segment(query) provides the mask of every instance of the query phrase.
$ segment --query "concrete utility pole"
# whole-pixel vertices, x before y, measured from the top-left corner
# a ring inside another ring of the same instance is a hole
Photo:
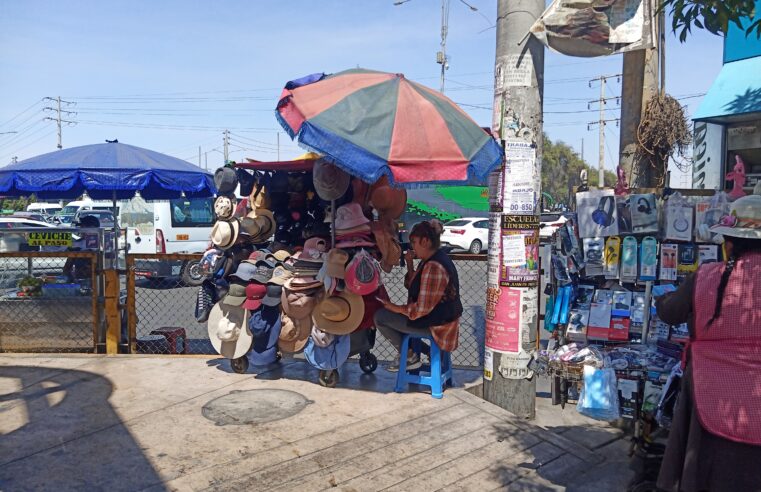
[[[527,35],[530,27],[544,11],[545,0],[498,0],[493,133],[505,143],[506,165],[501,174],[501,187],[495,175],[490,178],[490,230],[487,290],[484,380],[484,399],[500,406],[523,418],[535,418],[536,381],[527,366],[537,338],[539,294],[538,248],[539,206],[541,194],[542,122],[544,48],[536,39]]]
[[[597,124],[599,125],[598,150],[598,186],[600,189],[604,188],[605,152],[605,127],[607,122],[614,121],[618,123],[619,119],[606,119],[605,108],[608,100],[613,100],[620,101],[619,96],[606,98],[605,95],[605,88],[608,78],[620,78],[621,74],[606,76],[602,76],[592,79],[589,84],[591,88],[592,83],[599,81],[600,85],[600,98],[595,101],[590,101],[587,108],[591,108],[591,104],[599,103],[599,120]],[[593,124],[595,123],[589,123],[588,128]]]
[[[65,105],[75,104],[70,101],[63,101],[59,95],[57,98],[45,97],[44,100],[53,102],[54,100],[57,104],[57,107],[46,107],[42,109],[45,111],[56,111],[57,114],[55,118],[49,117],[45,117],[44,120],[57,121],[57,148],[62,150],[62,123],[71,124],[76,124],[76,122],[62,119],[62,113],[68,116],[77,114],[75,112],[62,110],[61,105],[62,101]]]
[[[201,156],[202,154],[201,146],[199,146],[198,151],[198,165],[200,169],[202,166]]]
[[[622,106],[621,111],[620,150],[620,165],[626,172],[630,186],[636,188],[655,187],[661,185],[664,178],[664,171],[651,167],[648,162],[640,162],[635,159],[635,155],[638,143],[637,132],[644,110],[651,99],[658,93],[658,71],[659,59],[657,47],[645,50],[637,50],[624,53],[623,58]],[[658,35],[659,42],[663,42],[663,36]],[[658,20],[657,26],[662,27],[662,21]],[[665,50],[662,54],[665,64]]]
[[[229,155],[229,132],[226,128],[223,133],[224,155],[224,161],[223,166],[227,164]]]

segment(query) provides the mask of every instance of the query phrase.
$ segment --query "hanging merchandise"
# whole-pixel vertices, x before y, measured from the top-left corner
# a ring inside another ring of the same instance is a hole
[[[692,239],[693,217],[693,208],[682,195],[677,192],[670,196],[666,204],[665,211],[665,232],[664,239],[678,241],[689,241]]]
[[[616,202],[613,190],[596,190],[576,194],[576,208],[580,230],[579,233],[580,237],[587,238],[613,236],[618,234],[618,222]]]

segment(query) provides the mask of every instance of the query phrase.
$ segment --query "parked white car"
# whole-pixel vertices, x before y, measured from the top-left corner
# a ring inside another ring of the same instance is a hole
[[[488,246],[488,219],[481,217],[470,217],[452,220],[444,224],[444,230],[441,236],[442,245],[448,245],[458,249],[462,249],[474,254],[480,253]]]
[[[540,230],[539,232],[540,238],[549,238],[562,226],[567,222],[567,218],[560,212],[542,212],[540,220]]]

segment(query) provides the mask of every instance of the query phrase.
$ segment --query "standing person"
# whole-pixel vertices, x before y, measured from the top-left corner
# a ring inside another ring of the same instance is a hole
[[[688,358],[666,450],[658,481],[659,488],[671,491],[761,491],[761,412],[761,288],[761,196],[746,196],[733,203],[730,217],[726,216],[711,230],[724,236],[728,259],[726,263],[705,263],[675,291],[658,299],[656,304],[658,316],[669,324],[689,323],[690,341],[686,349]]]
[[[383,307],[376,312],[374,319],[376,328],[400,351],[403,334],[418,334],[431,335],[441,350],[451,352],[457,348],[459,335],[459,320],[463,310],[460,298],[458,274],[454,264],[447,254],[440,249],[440,236],[444,228],[438,220],[419,222],[413,227],[409,237],[412,250],[408,250],[405,256],[407,271],[405,278],[405,286],[408,290],[408,302],[404,305],[396,305],[388,301],[382,301]],[[418,369],[422,364],[419,355],[409,352],[407,356],[407,369]],[[395,373],[399,368],[399,358],[386,369]],[[414,270],[412,252],[420,261],[418,268]]]
[[[80,258],[68,257],[63,268],[63,274],[72,282],[79,280],[91,279],[92,271],[92,263],[90,258]],[[100,228],[100,221],[96,216],[90,215],[85,215],[79,219],[78,223],[72,225],[80,228]],[[84,251],[93,250],[93,248],[87,246],[86,236],[83,233],[81,238],[72,244],[71,251]],[[95,248],[97,251],[97,242]]]

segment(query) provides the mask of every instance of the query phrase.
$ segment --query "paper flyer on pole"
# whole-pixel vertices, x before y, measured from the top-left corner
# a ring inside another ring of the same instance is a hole
[[[535,167],[536,152],[532,144],[521,140],[522,141],[506,141],[506,170],[503,184],[502,203],[503,212],[518,215],[533,215],[535,210],[537,198],[537,179]]]
[[[507,287],[501,287],[497,289],[488,289],[487,302],[485,344],[486,348],[502,353],[516,353],[520,350],[521,302],[521,290]],[[499,302],[500,309],[496,309]]]

